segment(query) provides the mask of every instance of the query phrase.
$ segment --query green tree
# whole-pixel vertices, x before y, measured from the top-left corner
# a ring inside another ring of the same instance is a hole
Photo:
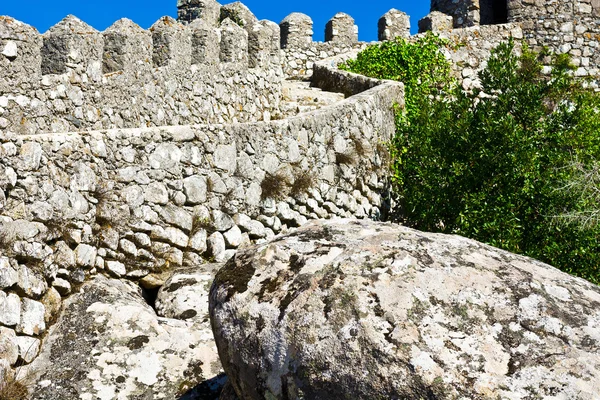
[[[584,89],[581,82],[574,78],[568,56],[554,56],[551,75],[543,74],[538,55],[524,46],[518,53],[514,42],[510,40],[493,50],[486,68],[480,74],[481,88],[467,92],[450,79],[448,71],[445,76],[436,76],[435,84],[428,84],[422,91],[418,81],[407,84],[407,111],[397,117],[397,133],[392,143],[394,158],[392,173],[398,205],[396,213],[401,222],[418,229],[458,234],[476,239],[510,251],[531,256],[600,284],[600,229],[597,224],[561,223],[561,221],[582,221],[568,216],[581,216],[593,209],[596,198],[585,193],[591,187],[578,184],[587,180],[581,171],[593,171],[600,157],[600,97],[591,90]],[[400,53],[419,50],[395,41],[393,46],[404,47]],[[381,78],[390,77],[373,73],[369,75]],[[375,59],[376,65],[386,65],[379,59]],[[419,66],[410,65],[411,70],[419,70]]]

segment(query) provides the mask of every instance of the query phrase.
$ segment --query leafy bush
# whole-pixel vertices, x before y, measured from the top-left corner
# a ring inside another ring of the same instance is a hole
[[[396,135],[392,143],[393,162],[392,173],[398,205],[397,218],[407,225],[423,230],[460,234],[514,252],[531,256],[596,283],[600,283],[600,227],[596,224],[563,223],[582,220],[568,216],[586,215],[597,208],[597,197],[590,196],[585,171],[596,171],[600,157],[600,96],[586,89],[572,75],[568,56],[554,56],[551,75],[543,75],[538,55],[524,46],[518,53],[512,40],[494,49],[485,70],[480,73],[481,89],[466,92],[449,77],[449,68],[438,67],[439,60],[430,46],[443,44],[430,37],[413,45],[400,41],[390,43],[387,51],[369,49],[353,63],[347,63],[351,70],[380,78],[399,77],[433,69],[435,78],[408,77],[406,95],[407,111],[398,115]],[[398,54],[410,62],[396,64],[404,72],[389,72],[393,66],[392,57]],[[425,43],[425,57],[415,53]]]
[[[387,41],[378,45],[370,46],[358,54],[357,60],[349,60],[344,64],[340,65],[340,68],[364,75],[384,79],[396,80],[404,83],[406,94],[406,103],[405,108],[408,115],[417,112],[415,100],[424,95],[434,93],[438,90],[448,86],[452,81],[450,77],[450,65],[440,51],[440,46],[450,46],[447,41],[429,32],[414,42],[409,42],[402,38],[398,38],[393,41]]]

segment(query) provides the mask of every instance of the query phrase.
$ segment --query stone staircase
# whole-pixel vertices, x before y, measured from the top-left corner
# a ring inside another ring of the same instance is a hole
[[[283,82],[282,93],[282,100],[280,104],[281,118],[286,118],[314,110],[337,103],[345,98],[344,94],[340,93],[327,92],[315,87],[311,87],[309,81],[287,80]]]

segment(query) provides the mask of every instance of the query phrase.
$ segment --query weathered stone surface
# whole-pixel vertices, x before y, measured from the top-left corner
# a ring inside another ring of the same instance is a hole
[[[24,265],[19,265],[18,272],[18,280],[16,289],[20,293],[26,296],[33,298],[38,299],[45,293],[48,288],[45,279],[41,276],[39,272],[35,272],[31,269]]]
[[[216,24],[210,25],[201,19],[197,19],[189,25],[193,32],[192,35],[192,63],[213,66],[218,63],[220,49],[219,42],[220,40],[218,30],[215,28]]]
[[[101,67],[102,51],[103,43],[101,34],[92,27],[72,15],[69,15],[52,27],[44,34],[43,45],[41,52],[43,58],[42,69],[42,74],[61,74],[66,73],[68,68],[77,65],[87,68]]]
[[[106,270],[112,275],[116,277],[121,277],[125,275],[126,273],[126,269],[124,264],[120,262],[116,261],[107,261],[106,264]]]
[[[364,221],[339,220],[314,222],[270,243],[242,250],[218,272],[210,294],[210,313],[221,361],[238,395],[245,399],[309,399],[337,397],[342,398],[524,398],[532,397],[594,399],[600,391],[600,288],[540,262],[493,248],[461,237],[418,232],[401,226]]]
[[[14,330],[3,327],[0,326],[0,360],[6,360],[9,365],[13,365],[17,362],[19,354],[19,348],[17,342],[17,338]]]
[[[128,283],[99,277],[83,285],[80,292],[72,296],[64,302],[64,310],[57,322],[49,331],[40,355],[31,366],[29,372],[37,377],[39,384],[36,388],[34,398],[42,400],[85,399],[122,399],[176,398],[198,384],[219,374],[220,368],[208,324],[196,323],[158,317],[144,301],[137,287]]]
[[[105,74],[120,71],[125,71],[131,74],[136,68],[139,72],[141,66],[148,67],[152,56],[152,40],[150,32],[144,30],[132,21],[126,18],[122,18],[116,22],[103,32],[104,41],[103,58],[103,71]]]
[[[45,306],[41,303],[24,297],[21,301],[21,310],[20,321],[16,328],[16,332],[28,335],[39,335],[45,332],[46,328],[45,321]]]
[[[24,362],[28,364],[32,362],[37,356],[40,350],[41,341],[39,339],[26,336],[18,336],[15,338],[15,342],[18,346],[19,356]]]
[[[20,323],[20,319],[21,301],[19,297],[13,293],[7,294],[0,290],[0,324],[12,327]]]
[[[165,204],[168,202],[169,196],[168,190],[164,184],[160,182],[153,182],[146,187],[144,191],[145,201],[152,203],[161,204]]]
[[[325,32],[325,41],[346,44],[356,43],[358,40],[358,28],[355,24],[353,18],[347,14],[343,13],[337,13],[332,19],[327,22]]]
[[[215,232],[209,236],[208,235],[207,242],[207,249],[210,255],[214,260],[218,262],[222,262],[225,258],[225,254],[226,246],[225,241],[223,235],[219,232]]]
[[[178,21],[184,23],[188,23],[192,21],[200,21],[212,27],[216,27],[219,22],[221,5],[216,0],[178,0],[177,4],[178,10]]]
[[[44,320],[48,326],[50,324],[54,321],[61,309],[62,300],[59,292],[53,287],[49,288],[49,289],[41,300],[41,302],[44,306],[45,310]]]
[[[420,33],[429,31],[436,32],[443,32],[452,30],[453,26],[453,20],[451,16],[445,14],[438,11],[433,11],[418,22],[419,30]]]
[[[0,289],[4,289],[12,286],[17,283],[18,279],[18,272],[11,266],[10,261],[8,257],[0,257]]]
[[[21,148],[21,167],[26,170],[38,170],[40,163],[42,154],[42,150],[40,144],[32,142],[26,142]]]
[[[294,49],[306,47],[312,43],[313,29],[313,21],[308,15],[300,13],[291,13],[280,22],[281,36],[281,48],[285,49],[286,48]]]
[[[197,176],[193,176],[185,178],[183,184],[184,188],[184,192],[186,196],[187,203],[194,205],[201,204],[205,202],[207,198],[207,181],[205,177]]]
[[[214,229],[220,232],[226,231],[232,228],[234,224],[233,218],[223,212],[219,210],[213,210],[211,214],[212,225]]]
[[[378,37],[379,41],[393,40],[396,38],[406,38],[410,37],[410,17],[405,13],[395,9],[391,9],[378,20]]]
[[[258,21],[255,15],[242,2],[236,1],[237,2],[230,3],[221,7],[221,20],[228,18],[237,23],[246,30],[250,30]]]
[[[97,249],[91,245],[80,244],[75,250],[76,263],[80,266],[89,268],[94,265],[97,253]]]
[[[234,225],[231,229],[224,233],[223,234],[224,239],[227,247],[230,248],[236,248],[241,245],[243,240],[243,236],[241,231],[240,228]]]
[[[235,63],[242,68],[247,68],[248,64],[248,32],[243,28],[229,18],[225,18],[220,25],[221,34],[220,61],[226,63]]]
[[[156,306],[157,314],[162,317],[179,319],[205,323],[209,320],[208,309],[208,295],[216,270],[222,265],[218,264],[203,264],[200,270],[196,267],[175,272],[165,283],[159,291],[156,301]],[[206,332],[209,339],[212,338],[212,332]]]

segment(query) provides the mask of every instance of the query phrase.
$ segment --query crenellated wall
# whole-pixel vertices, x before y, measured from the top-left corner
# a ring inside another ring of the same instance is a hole
[[[269,120],[271,115],[278,113],[282,76],[279,51],[279,32],[268,21],[257,22],[252,35],[227,18],[216,28],[200,20],[188,25],[183,25],[169,17],[162,18],[146,31],[127,19],[118,21],[104,32],[99,32],[73,16],[69,16],[41,36],[34,28],[8,17],[0,17],[0,130],[26,134],[104,129]]]
[[[336,66],[368,44],[359,42],[353,18],[337,13],[325,26],[325,42],[313,42],[313,20],[295,12],[278,24],[259,20],[240,2],[222,6],[214,0],[178,0],[179,21],[164,16],[146,31],[129,20],[121,20],[101,33],[71,15],[42,35],[32,27],[7,17],[0,17],[0,373],[20,363],[28,364],[37,356],[45,332],[60,310],[61,299],[75,292],[80,284],[100,273],[133,281],[150,290],[161,286],[174,266],[199,266],[207,260],[225,261],[247,243],[267,240],[310,219],[348,217],[379,219],[386,214],[388,144],[394,132],[394,104],[403,105],[403,84],[376,80],[337,70]],[[535,21],[532,4],[509,13],[517,22],[452,29],[453,17],[432,12],[421,25],[457,44],[444,50],[465,88],[472,88],[493,47],[510,37],[527,39],[533,44],[548,44],[575,56],[585,73],[598,74],[595,4],[582,0],[577,9],[554,2],[536,6],[540,19]],[[278,120],[283,79],[310,77],[316,87],[345,94],[346,99],[325,108]],[[379,40],[410,37],[407,15],[392,9],[379,20]]]
[[[545,47],[551,51],[560,54],[569,54],[577,68],[575,75],[596,77],[600,76],[600,54],[598,50],[600,46],[600,2],[593,0],[562,0],[540,1],[505,0],[431,0],[431,11],[440,11],[452,17],[454,27],[459,28],[482,25],[492,25],[501,22],[519,24],[522,29],[524,39],[533,47],[538,50]]]
[[[352,17],[344,13],[337,13],[325,26],[325,42],[313,42],[313,20],[308,16],[301,13],[291,13],[280,23],[281,35],[281,46],[284,56],[283,69],[287,77],[306,79],[312,75],[314,64],[319,61],[366,47],[368,43],[358,41],[358,29]],[[392,40],[397,37],[409,38],[410,34],[410,22],[407,15],[397,10],[393,9],[380,18],[378,25],[378,34],[379,40]]]

